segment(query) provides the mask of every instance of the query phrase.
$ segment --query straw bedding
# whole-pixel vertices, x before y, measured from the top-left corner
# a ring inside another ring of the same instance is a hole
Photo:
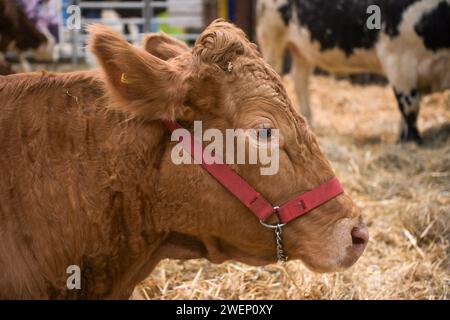
[[[310,272],[298,261],[255,268],[234,262],[214,265],[204,260],[182,261],[168,260],[161,262],[148,279],[139,286],[140,293],[148,299],[393,299],[448,299],[450,280],[449,240],[450,196],[450,92],[426,96],[422,103],[419,127],[424,136],[425,146],[395,144],[400,117],[392,90],[388,86],[366,85],[353,85],[345,80],[335,80],[330,77],[314,76],[311,85],[311,100],[316,122],[315,130],[324,151],[332,163],[346,190],[364,210],[364,216],[370,230],[371,240],[362,258],[350,269],[342,273],[321,275]],[[290,78],[286,77],[286,85],[294,101],[293,86]]]

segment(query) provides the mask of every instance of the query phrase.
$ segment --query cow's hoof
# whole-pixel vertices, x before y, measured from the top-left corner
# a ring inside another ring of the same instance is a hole
[[[418,132],[417,128],[414,127],[410,128],[404,129],[401,132],[400,136],[398,140],[399,143],[406,143],[413,142],[419,145],[422,145],[423,143],[422,137],[421,137],[419,132]]]

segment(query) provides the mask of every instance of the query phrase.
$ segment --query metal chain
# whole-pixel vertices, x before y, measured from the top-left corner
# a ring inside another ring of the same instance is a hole
[[[282,234],[282,227],[286,226],[284,225],[286,224],[279,224],[281,223],[271,225],[264,222],[264,221],[260,220],[260,222],[263,226],[267,228],[272,229],[275,231],[275,236],[277,250],[277,254],[278,262],[282,263],[287,261],[288,257],[285,252],[283,247]]]
[[[275,230],[276,240],[277,248],[277,252],[278,262],[279,262],[283,263],[287,261],[288,258],[283,248],[282,235],[282,226],[284,225],[278,224],[277,223]]]

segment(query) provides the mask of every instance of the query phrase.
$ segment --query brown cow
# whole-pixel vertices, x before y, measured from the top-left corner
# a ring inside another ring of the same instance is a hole
[[[26,298],[62,299],[79,298],[128,298],[137,284],[148,276],[157,263],[164,258],[186,259],[206,258],[216,264],[231,259],[254,265],[262,265],[276,262],[274,233],[262,226],[253,214],[198,165],[174,165],[170,156],[175,144],[159,119],[176,119],[189,129],[194,119],[202,120],[204,128],[280,128],[280,171],[274,176],[261,176],[257,165],[234,165],[234,169],[273,203],[281,203],[330,179],[335,174],[304,119],[296,113],[276,72],[262,60],[254,45],[249,43],[242,31],[224,21],[216,21],[203,32],[192,51],[167,36],[147,37],[147,51],[133,46],[105,26],[94,26],[89,29],[92,36],[90,47],[100,62],[102,70],[64,74],[31,74],[0,77],[0,97],[2,104],[0,115],[0,297],[9,299]],[[360,213],[347,194],[342,194],[310,213],[289,223],[283,231],[286,252],[291,259],[300,259],[312,270],[323,272],[342,270],[351,266],[361,255],[368,238]],[[81,290],[68,290],[66,269],[73,264],[81,268]],[[128,78],[125,83],[120,79],[124,72]],[[268,222],[277,222],[274,215]]]
[[[31,49],[36,49],[47,42],[47,38],[40,32],[34,24],[27,16],[22,8],[14,1],[0,0],[0,51],[5,51],[13,42],[16,48],[21,51],[25,51]]]
[[[15,50],[21,63],[22,67],[25,71],[31,71],[31,67],[24,57],[23,53],[28,50],[35,50],[48,43],[48,38],[42,33],[39,30],[34,23],[30,20],[21,6],[16,1],[6,0],[0,0],[0,53],[4,53],[8,50]]]

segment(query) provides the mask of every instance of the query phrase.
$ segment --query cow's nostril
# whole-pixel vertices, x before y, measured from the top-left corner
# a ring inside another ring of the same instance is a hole
[[[364,250],[369,238],[369,236],[367,228],[363,227],[354,227],[351,232],[353,249],[354,249],[356,254],[361,255]]]
[[[369,237],[368,233],[367,228],[363,227],[354,227],[351,232],[352,240],[354,244],[363,244],[367,242]]]
[[[357,237],[356,237],[352,235],[352,243],[355,245],[361,244],[365,244],[365,240],[361,238]]]

